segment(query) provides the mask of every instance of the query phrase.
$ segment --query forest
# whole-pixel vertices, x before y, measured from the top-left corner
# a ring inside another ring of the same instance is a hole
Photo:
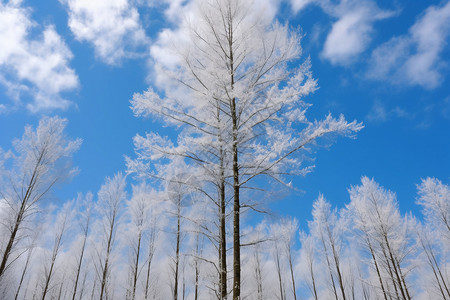
[[[266,21],[246,0],[214,0],[196,8],[198,19],[184,19],[182,40],[168,34],[164,37],[173,43],[173,51],[164,63],[156,65],[158,86],[133,95],[129,105],[135,117],[157,122],[161,129],[133,136],[134,156],[125,156],[124,169],[106,178],[97,191],[79,193],[67,201],[54,201],[54,190],[66,186],[80,172],[72,161],[83,144],[82,138],[70,137],[66,131],[68,119],[57,116],[43,116],[37,126],[26,125],[22,136],[13,140],[11,149],[0,149],[0,299],[7,299],[258,299],[330,299],[341,300],[378,299],[450,299],[450,187],[439,179],[428,177],[417,183],[417,197],[409,200],[419,206],[422,214],[402,213],[395,193],[362,174],[359,185],[348,186],[348,198],[344,205],[335,208],[331,195],[317,195],[306,228],[300,228],[298,219],[288,216],[277,218],[267,207],[267,202],[280,197],[292,188],[291,177],[307,176],[314,169],[313,162],[317,149],[330,148],[336,140],[356,139],[364,127],[362,122],[328,114],[319,119],[308,118],[310,103],[306,102],[319,87],[312,74],[310,58],[302,56],[302,33],[286,24]]]

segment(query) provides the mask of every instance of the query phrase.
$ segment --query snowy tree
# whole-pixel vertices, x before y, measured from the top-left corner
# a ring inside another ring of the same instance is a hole
[[[117,228],[119,223],[119,219],[122,213],[123,203],[126,198],[126,193],[125,189],[126,185],[126,178],[122,173],[117,173],[113,178],[108,177],[98,193],[98,199],[96,209],[100,216],[100,228],[102,235],[101,248],[97,249],[98,259],[96,266],[97,275],[100,281],[100,299],[108,299],[112,297],[110,294],[110,286],[112,262],[112,256],[115,243]]]
[[[401,216],[398,207],[395,195],[391,192],[385,190],[374,181],[366,177],[362,177],[362,185],[353,187],[349,190],[351,201],[348,208],[354,216],[353,221],[354,227],[362,233],[358,236],[362,239],[361,243],[369,252],[378,277],[379,288],[383,295],[384,299],[411,299],[410,288],[406,277],[412,268],[411,263],[407,260],[414,249],[409,231],[409,220]]]
[[[329,282],[328,287],[331,288],[333,295],[336,300],[341,299],[349,299],[346,289],[346,285],[343,262],[343,254],[345,226],[341,219],[339,217],[336,210],[331,208],[331,204],[327,202],[323,195],[319,195],[318,199],[314,202],[312,214],[313,216],[313,221],[308,224],[311,234],[314,238],[318,246],[316,249],[318,250],[325,261],[325,265],[329,278]]]
[[[431,178],[426,178],[418,187],[420,197],[417,202],[423,207],[423,211],[428,223],[440,232],[447,240],[447,245],[450,245],[450,187],[437,179]]]
[[[129,286],[127,291],[129,300],[139,298],[138,287],[139,278],[144,268],[147,268],[145,279],[143,279],[144,287],[143,297],[147,300],[148,294],[151,265],[155,246],[154,242],[156,231],[156,218],[155,214],[159,211],[156,208],[159,202],[158,195],[153,191],[144,183],[132,187],[133,192],[131,198],[127,202],[126,209],[127,227],[126,231],[127,239],[130,254],[130,275]],[[148,254],[145,248],[146,244],[148,247]]]
[[[81,246],[78,253],[76,253],[76,267],[74,283],[72,294],[72,300],[75,300],[78,290],[78,286],[83,265],[88,237],[90,230],[92,209],[93,203],[93,197],[92,193],[87,193],[84,198],[81,194],[79,194],[76,202],[78,206],[77,211],[78,222],[80,227],[81,233]],[[82,285],[80,295],[80,299],[82,296],[83,286]]]
[[[57,259],[60,254],[63,242],[63,238],[67,230],[68,224],[72,218],[71,213],[73,213],[71,206],[74,204],[70,202],[66,202],[59,213],[57,214],[56,219],[53,225],[55,229],[53,245],[49,261],[44,263],[44,274],[40,277],[44,280],[41,299],[45,300],[47,295],[50,295],[52,292],[52,288],[57,285],[50,285],[57,267]],[[61,283],[61,290],[64,279]]]
[[[430,293],[433,293],[433,297],[441,297],[444,299],[450,298],[450,280],[448,276],[448,269],[450,265],[450,259],[449,255],[450,247],[450,188],[437,179],[433,178],[426,178],[418,187],[419,200],[416,202],[422,206],[425,217],[425,225],[419,224],[415,225],[416,238],[418,245],[422,250],[422,254],[423,260],[427,262],[428,267],[432,274],[429,286]],[[434,291],[431,287],[435,287]]]
[[[315,90],[317,85],[310,72],[310,64],[308,59],[301,61],[300,34],[289,29],[287,25],[273,24],[265,18],[256,5],[246,1],[234,0],[195,2],[195,12],[181,24],[179,30],[183,38],[177,41],[177,46],[169,45],[177,50],[170,64],[158,64],[158,70],[174,80],[162,86],[163,96],[150,89],[142,94],[133,95],[132,107],[136,115],[161,117],[167,124],[182,127],[176,146],[167,138],[154,134],[138,138],[139,163],[173,155],[179,156],[208,170],[212,181],[222,183],[221,176],[231,185],[233,198],[233,299],[240,299],[240,220],[241,208],[247,207],[247,200],[241,198],[241,189],[246,188],[256,176],[263,175],[281,182],[284,174],[303,174],[311,170],[303,162],[300,152],[313,144],[319,137],[330,134],[351,135],[363,127],[355,122],[349,123],[342,117],[335,119],[329,115],[322,121],[308,121],[305,114],[309,106],[301,99]],[[138,169],[143,164],[133,163],[134,168]]]
[[[44,117],[40,121],[35,131],[31,126],[25,127],[25,132],[22,138],[14,141],[14,151],[1,153],[0,164],[5,167],[1,169],[0,178],[1,185],[0,196],[6,205],[7,217],[2,223],[7,229],[7,236],[3,237],[1,246],[0,281],[3,280],[4,274],[20,253],[15,253],[18,244],[27,234],[27,230],[24,225],[38,210],[38,205],[52,190],[56,184],[76,174],[77,170],[70,167],[70,159],[75,151],[81,146],[81,140],[72,140],[67,138],[64,131],[68,120],[57,117]],[[14,252],[16,257],[10,259]]]

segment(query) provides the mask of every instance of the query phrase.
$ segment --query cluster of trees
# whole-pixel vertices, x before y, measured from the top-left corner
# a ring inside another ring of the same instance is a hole
[[[43,119],[35,130],[27,126],[23,139],[14,142],[15,150],[0,153],[0,195],[1,233],[0,297],[7,299],[232,299],[297,299],[309,297],[315,299],[410,299],[418,295],[448,298],[449,187],[429,178],[420,186],[420,202],[426,214],[425,224],[399,213],[394,195],[367,178],[350,192],[350,203],[338,213],[321,195],[315,203],[309,229],[298,238],[299,227],[296,220],[266,221],[251,227],[240,222],[245,212],[262,212],[261,200],[275,197],[273,189],[287,186],[286,177],[310,172],[312,152],[319,146],[328,146],[334,136],[354,136],[363,126],[355,121],[347,122],[343,116],[311,121],[305,116],[310,105],[302,100],[317,88],[317,82],[312,78],[309,59],[301,60],[300,34],[285,25],[269,23],[250,1],[230,0],[210,0],[197,7],[194,21],[187,16],[180,27],[184,37],[174,42],[170,63],[156,63],[159,91],[150,89],[133,97],[132,108],[136,116],[151,117],[174,129],[169,138],[154,132],[134,137],[136,157],[127,159],[127,170],[105,180],[96,197],[89,193],[65,204],[53,206],[45,201],[55,184],[75,174],[77,170],[70,167],[70,159],[82,141],[68,139],[64,133],[66,120],[56,117]],[[127,178],[136,183],[128,190]]]
[[[199,187],[197,178],[175,170],[171,181],[158,190],[143,182],[127,188],[127,176],[120,173],[106,179],[96,196],[90,193],[56,206],[46,199],[55,184],[77,172],[70,165],[70,158],[80,145],[80,140],[70,140],[64,134],[65,119],[55,117],[42,119],[36,130],[28,126],[22,139],[14,141],[15,151],[2,152],[0,215],[2,220],[0,246],[1,271],[0,276],[0,299],[223,299],[220,242],[220,221],[210,204],[211,200]],[[413,215],[400,213],[395,195],[364,176],[360,185],[349,188],[350,201],[338,211],[321,194],[313,204],[312,217],[303,231],[294,217],[276,220],[269,216],[257,224],[243,226],[241,233],[241,298],[249,299],[450,299],[450,187],[436,179],[428,178],[419,184],[417,202],[422,208],[423,215],[417,220]],[[232,265],[227,263],[227,298],[232,292]],[[234,254],[229,248],[234,236],[226,234],[226,258],[228,263]],[[228,214],[225,231],[231,232]]]

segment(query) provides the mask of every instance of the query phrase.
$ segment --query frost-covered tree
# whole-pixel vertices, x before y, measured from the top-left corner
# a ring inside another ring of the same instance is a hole
[[[157,194],[145,183],[132,186],[132,197],[126,202],[126,211],[127,227],[125,232],[129,246],[129,265],[130,271],[129,286],[127,290],[128,298],[133,300],[137,298],[144,297],[147,300],[148,294],[151,266],[155,246],[154,242],[157,224],[155,214],[159,211],[156,208],[159,202]],[[141,281],[144,283],[144,289],[143,296],[138,292],[138,283]],[[140,280],[140,276],[146,274],[145,279]],[[143,272],[146,267],[148,272]]]
[[[72,296],[71,300],[75,300],[78,290],[78,286],[83,265],[85,254],[88,237],[90,230],[92,209],[93,205],[93,197],[92,193],[87,193],[84,198],[81,194],[78,195],[77,202],[77,213],[76,215],[78,220],[79,228],[81,231],[81,245],[77,254],[76,252],[76,264],[75,277],[73,287]],[[83,286],[82,285],[80,295],[80,299],[82,296]]]
[[[396,199],[395,194],[382,188],[373,180],[363,176],[361,185],[352,187],[349,191],[351,201],[347,208],[353,213],[353,226],[360,232],[359,236],[361,242],[370,254],[375,269],[377,274],[379,291],[381,291],[383,299],[411,299],[411,294],[407,279],[407,276],[412,268],[411,262],[407,260],[409,256],[413,254],[413,246],[409,228],[409,220],[401,216]]]
[[[136,115],[145,116],[155,115],[163,119],[167,124],[181,128],[176,145],[168,139],[155,134],[137,138],[138,162],[143,163],[172,155],[183,157],[191,163],[202,166],[210,176],[210,180],[222,184],[224,179],[232,187],[233,237],[233,299],[240,299],[240,221],[241,209],[247,207],[248,200],[241,197],[241,190],[249,186],[253,178],[262,175],[281,182],[284,174],[304,174],[310,169],[302,164],[302,157],[299,153],[321,136],[332,134],[350,135],[362,128],[361,124],[346,122],[343,116],[337,119],[329,116],[319,121],[310,121],[304,116],[309,106],[301,99],[316,89],[317,85],[311,74],[309,59],[301,59],[300,35],[285,25],[274,23],[266,18],[253,2],[237,0],[194,1],[194,13],[186,17],[178,30],[183,38],[170,46],[175,50],[171,63],[157,62],[157,70],[173,80],[161,85],[160,94],[151,89],[133,97],[132,107]],[[165,31],[163,40],[171,40],[170,33]],[[134,162],[134,170],[143,165]],[[160,44],[155,51],[160,51],[164,45]]]
[[[418,192],[420,197],[417,202],[422,206],[424,214],[428,223],[441,233],[447,240],[446,244],[450,245],[450,186],[443,184],[440,180],[433,178],[426,178],[418,187]]]
[[[7,270],[20,254],[15,252],[19,243],[28,233],[25,224],[38,210],[38,205],[52,190],[56,184],[76,174],[77,170],[70,166],[71,157],[81,144],[81,139],[72,140],[67,137],[64,131],[68,120],[57,117],[45,117],[40,120],[38,127],[34,129],[30,126],[26,126],[24,135],[13,142],[14,150],[6,152],[0,152],[0,166],[4,166],[0,170],[0,196],[3,200],[6,219],[1,224],[7,228],[7,236],[3,237],[0,246],[0,283]]]
[[[271,228],[271,234],[276,244],[276,247],[281,247],[280,251],[286,262],[288,266],[289,273],[290,289],[292,292],[292,296],[286,296],[287,300],[291,298],[295,300],[297,299],[295,273],[294,269],[296,253],[296,238],[298,233],[299,227],[297,219],[283,218],[280,222],[272,225]]]
[[[308,288],[314,300],[318,300],[318,283],[316,267],[316,252],[314,248],[314,241],[312,236],[301,230],[300,235],[301,246],[302,245],[300,252],[300,266],[302,274],[303,282]]]
[[[60,254],[63,242],[63,238],[66,233],[68,225],[71,219],[71,213],[73,213],[71,207],[73,203],[67,201],[58,214],[57,213],[56,219],[53,225],[55,230],[54,235],[53,246],[51,250],[51,254],[48,262],[44,262],[44,269],[43,276],[40,277],[43,279],[42,295],[40,299],[45,300],[47,295],[51,295],[53,287],[57,285],[51,285],[56,269],[57,265],[57,259]],[[63,279],[61,283],[61,289],[64,281]]]
[[[431,270],[432,278],[429,282],[430,289],[434,296],[445,299],[450,298],[450,279],[448,275],[448,269],[450,265],[450,191],[450,186],[443,184],[440,180],[433,178],[426,178],[418,187],[418,193],[419,197],[417,203],[422,206],[425,219],[424,224],[417,224],[415,228],[417,244],[422,251],[421,256],[427,263],[429,270]]]
[[[121,216],[124,202],[126,198],[126,193],[125,189],[126,185],[126,177],[121,173],[116,173],[112,178],[108,177],[98,193],[98,199],[96,209],[99,215],[100,220],[100,228],[102,236],[101,247],[97,249],[98,259],[96,266],[97,275],[100,281],[100,288],[99,299],[107,299],[111,298],[110,286],[112,262],[112,255],[116,238],[116,234],[120,216]]]
[[[309,222],[308,226],[317,246],[316,248],[323,258],[324,262],[324,266],[327,271],[329,279],[328,287],[332,290],[333,295],[336,300],[341,299],[349,299],[346,285],[343,262],[343,257],[344,237],[345,227],[343,222],[339,217],[336,209],[332,209],[330,203],[326,201],[323,195],[319,195],[318,199],[314,202],[312,214],[313,216],[313,221]]]

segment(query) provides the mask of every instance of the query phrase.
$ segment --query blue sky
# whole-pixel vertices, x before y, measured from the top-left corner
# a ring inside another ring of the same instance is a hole
[[[340,139],[328,149],[319,149],[315,154],[315,171],[303,178],[293,178],[295,186],[304,192],[294,191],[284,199],[273,204],[274,212],[296,216],[301,219],[310,218],[311,204],[320,192],[335,205],[341,206],[348,201],[347,187],[358,184],[362,175],[375,178],[381,185],[397,193],[402,211],[417,210],[415,205],[416,185],[421,179],[432,175],[449,184],[450,155],[450,1],[440,1],[300,0],[254,0],[264,7],[268,17],[302,30],[304,57],[311,56],[313,74],[321,87],[305,101],[313,104],[308,117],[320,119],[330,112],[334,115],[344,114],[348,120],[362,121],[366,127],[353,139]],[[74,164],[80,168],[80,174],[55,194],[63,200],[75,198],[77,192],[97,191],[105,177],[125,169],[124,155],[133,156],[132,138],[136,134],[156,130],[170,135],[170,130],[161,127],[159,123],[134,117],[129,107],[132,95],[146,90],[155,80],[152,61],[155,57],[154,45],[159,42],[159,34],[166,29],[175,29],[182,15],[188,13],[190,1],[170,0],[161,1],[121,0],[83,0],[5,1],[0,1],[0,148],[9,149],[13,138],[20,137],[26,124],[36,125],[42,115],[59,115],[69,120],[68,135],[83,138],[82,149],[75,155]]]

